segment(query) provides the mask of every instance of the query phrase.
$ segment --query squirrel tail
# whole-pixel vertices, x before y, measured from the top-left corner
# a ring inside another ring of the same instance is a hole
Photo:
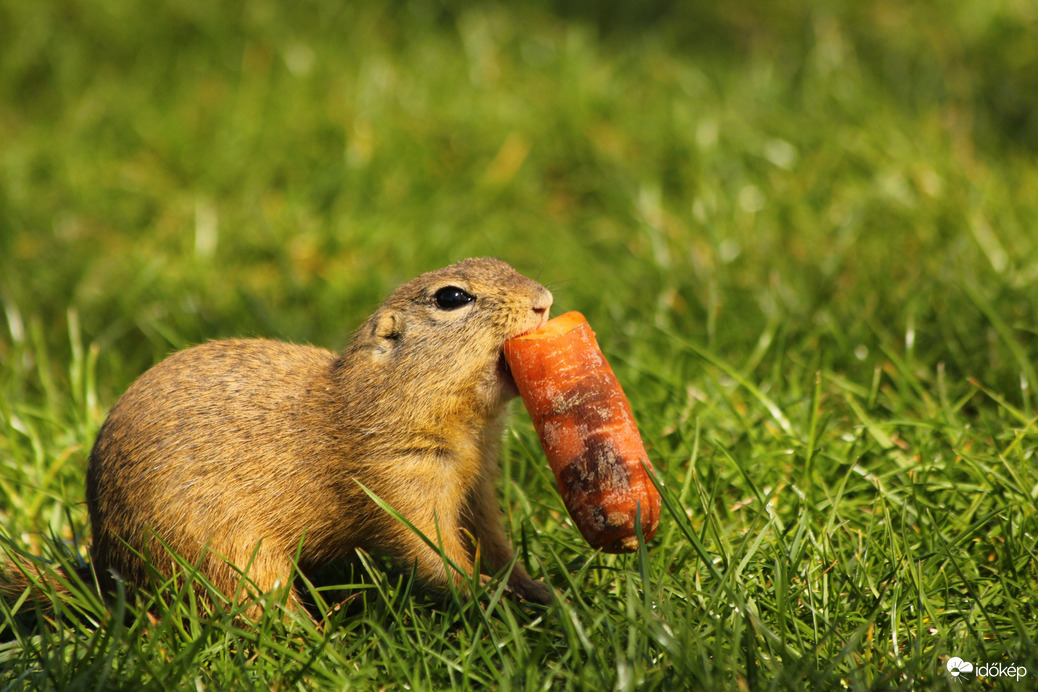
[[[68,565],[57,565],[39,558],[12,551],[8,545],[0,545],[0,600],[12,607],[22,599],[46,612],[52,609],[55,597],[63,600],[88,592],[96,596],[96,590],[91,585],[95,583],[95,576],[90,564]]]

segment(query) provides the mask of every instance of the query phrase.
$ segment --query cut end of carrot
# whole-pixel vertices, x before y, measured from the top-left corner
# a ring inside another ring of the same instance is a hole
[[[587,324],[587,320],[582,314],[576,311],[570,311],[549,320],[541,327],[525,334],[517,337],[513,340],[525,340],[550,338],[562,335],[569,332],[583,324]]]
[[[602,548],[603,552],[614,554],[618,554],[634,552],[638,550],[639,544],[636,536],[629,536],[618,540]]]

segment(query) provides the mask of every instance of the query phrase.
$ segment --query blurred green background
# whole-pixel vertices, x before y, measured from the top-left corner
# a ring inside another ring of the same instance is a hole
[[[998,319],[1028,355],[1033,352],[1038,77],[1037,9],[1033,2],[659,2],[347,2],[56,0],[34,3],[2,0],[0,15],[0,289],[9,327],[0,335],[0,359],[32,324],[57,348],[66,343],[66,310],[75,307],[86,338],[101,345],[107,397],[171,348],[236,333],[275,336],[336,347],[393,286],[421,272],[470,255],[496,254],[554,287],[559,309],[581,309],[618,342],[647,324],[668,326],[742,362],[763,339],[779,335],[852,371],[870,372],[882,347],[896,347],[927,364],[943,363],[957,375],[991,377],[1020,404],[1020,358],[995,331],[983,306],[998,306]]]
[[[0,513],[6,541],[41,555],[66,540],[80,556],[87,538],[82,482],[88,450],[107,409],[134,378],[175,348],[226,336],[268,336],[338,348],[389,291],[417,274],[472,255],[497,255],[554,290],[555,309],[585,312],[627,393],[675,511],[665,516],[646,562],[590,554],[568,522],[529,425],[519,407],[504,450],[503,507],[527,565],[563,594],[544,619],[507,600],[466,639],[452,608],[416,610],[405,585],[304,639],[294,659],[273,635],[250,658],[232,621],[207,620],[203,636],[177,630],[183,610],[157,624],[141,613],[131,630],[95,612],[66,641],[43,625],[19,642],[0,644],[0,666],[53,686],[198,687],[349,687],[356,671],[417,689],[475,683],[578,689],[688,684],[751,690],[758,681],[793,689],[944,689],[948,655],[1038,668],[1034,645],[1038,503],[1035,363],[1038,358],[1038,3],[1029,0],[763,2],[528,2],[265,0],[0,0]]]

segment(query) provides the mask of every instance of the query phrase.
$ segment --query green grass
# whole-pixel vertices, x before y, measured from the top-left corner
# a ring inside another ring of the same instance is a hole
[[[267,618],[253,626],[194,602],[190,571],[149,602],[100,605],[88,586],[72,584],[48,614],[23,601],[0,610],[0,687],[7,689],[336,689],[490,687],[533,689],[969,689],[1014,688],[1004,677],[953,683],[943,667],[949,657],[1028,668],[1017,689],[1032,689],[1038,672],[1038,375],[1038,182],[1037,15],[1027,2],[893,2],[629,4],[606,11],[601,3],[327,2],[0,1],[0,502],[0,546],[55,562],[77,562],[90,539],[82,483],[88,450],[108,407],[137,375],[174,349],[211,338],[257,334],[337,348],[396,283],[470,255],[498,255],[553,288],[557,311],[584,311],[627,391],[664,487],[666,508],[658,535],[644,555],[608,556],[589,552],[568,520],[526,415],[517,404],[503,459],[502,501],[522,562],[559,592],[555,604],[538,610],[501,596],[496,582],[475,602],[432,603],[415,593],[409,576],[365,558],[344,575],[359,596],[321,623]]]

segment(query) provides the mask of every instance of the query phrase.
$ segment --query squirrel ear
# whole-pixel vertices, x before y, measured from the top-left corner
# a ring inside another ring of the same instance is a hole
[[[393,311],[385,311],[377,320],[374,327],[373,333],[380,349],[386,350],[392,345],[386,342],[393,342],[399,339],[403,330],[403,319],[399,312]]]

